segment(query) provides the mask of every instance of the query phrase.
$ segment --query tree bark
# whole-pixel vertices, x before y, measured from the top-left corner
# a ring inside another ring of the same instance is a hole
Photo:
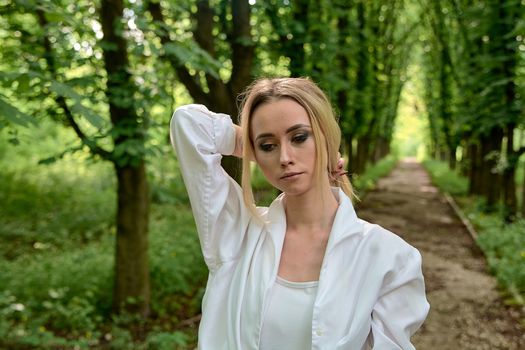
[[[478,144],[472,141],[468,146],[468,154],[469,170],[468,174],[469,180],[469,195],[477,195],[481,194],[481,184],[482,180],[480,175],[482,174],[481,169],[481,163],[480,148]]]
[[[356,6],[357,10],[357,41],[356,46],[358,50],[357,59],[357,67],[356,84],[355,88],[357,91],[357,104],[354,110],[354,116],[355,122],[359,125],[366,122],[368,106],[367,96],[368,92],[369,70],[368,48],[366,34],[365,36],[366,27],[365,4],[361,1],[359,1]],[[366,156],[368,152],[369,143],[365,136],[361,135],[356,135],[358,140],[355,161],[355,165],[354,169],[357,174],[362,174],[366,166]]]
[[[123,155],[114,161],[118,184],[116,252],[113,303],[114,311],[118,312],[124,309],[147,317],[150,311],[150,288],[148,250],[148,242],[149,194],[144,161],[144,155],[126,151],[130,144],[140,148],[144,146],[144,131],[132,103],[135,87],[131,80],[127,51],[127,44],[122,34],[123,0],[101,0],[100,15],[105,45],[103,45],[104,61],[107,74],[107,86],[106,93],[109,103],[110,116],[117,135],[114,139],[115,149],[123,148]]]
[[[507,153],[507,164],[504,171],[502,180],[504,196],[504,217],[507,222],[511,222],[515,220],[518,211],[517,204],[516,184],[515,175],[518,162],[519,156],[514,150],[514,125],[507,125],[506,151]]]
[[[347,85],[343,85],[337,93],[337,106],[340,114],[339,123],[341,128],[344,150],[346,153],[348,159],[347,168],[351,174],[354,170],[353,145],[353,134],[350,126],[344,124],[347,121],[351,115],[351,111],[349,103],[349,93]],[[349,35],[349,12],[351,8],[347,3],[338,4],[338,9],[337,26],[339,35],[338,40],[340,47],[345,47],[347,38]],[[339,50],[337,54],[337,60],[342,77],[346,81],[349,79],[347,71],[348,72],[350,65],[348,54],[345,50]]]
[[[481,141],[482,146],[481,148],[483,183],[481,184],[482,188],[482,192],[487,201],[487,211],[494,211],[500,198],[501,190],[501,176],[497,171],[497,164],[499,155],[501,151],[501,148],[503,133],[500,128],[494,127],[488,135],[482,136]]]
[[[363,174],[366,169],[370,148],[370,141],[367,135],[364,135],[358,138],[355,166],[355,170],[357,174]]]
[[[348,159],[348,162],[347,169],[351,174],[356,173],[355,162],[354,150],[353,143],[353,138],[351,134],[348,134],[345,139],[346,145],[346,151]]]
[[[521,217],[524,218],[525,218],[525,170],[523,174],[522,188],[521,199],[522,197],[521,208]]]
[[[116,244],[115,283],[113,298],[113,305],[114,309],[117,313],[123,309],[146,316],[149,314],[150,288],[148,251],[149,194],[144,161],[138,166],[115,166],[118,182],[117,238]]]

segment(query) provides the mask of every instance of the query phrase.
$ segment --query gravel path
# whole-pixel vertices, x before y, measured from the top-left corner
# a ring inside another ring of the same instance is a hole
[[[431,183],[428,175],[421,165],[412,160],[405,160],[387,177],[380,180],[376,189],[368,193],[362,202],[358,204],[358,215],[365,220],[377,223],[396,233],[421,251],[423,258],[423,267],[428,298],[432,309],[426,322],[413,338],[414,344],[418,350],[521,350],[525,349],[525,331],[519,324],[520,317],[525,317],[515,309],[505,306],[498,291],[495,279],[488,274],[484,257],[475,245],[463,225],[445,199]]]

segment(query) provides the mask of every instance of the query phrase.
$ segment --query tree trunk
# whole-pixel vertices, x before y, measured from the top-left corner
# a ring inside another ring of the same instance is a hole
[[[521,215],[525,220],[525,170],[523,174],[522,189],[522,194],[521,211]]]
[[[516,186],[515,175],[519,157],[514,150],[514,125],[510,124],[507,128],[507,141],[506,145],[507,155],[507,165],[504,170],[502,182],[504,187],[504,216],[506,221],[509,222],[514,221],[517,213],[517,203]]]
[[[123,0],[102,0],[100,11],[101,23],[104,34],[103,45],[104,60],[107,73],[107,86],[106,93],[109,103],[110,116],[117,135],[114,140],[115,149],[121,149],[123,154],[114,160],[118,183],[117,229],[115,269],[115,282],[113,300],[114,311],[128,310],[145,316],[149,315],[150,289],[147,234],[149,209],[149,195],[143,153],[136,154],[136,149],[128,150],[130,145],[144,147],[144,134],[143,127],[133,107],[133,98],[135,87],[131,80],[127,52],[127,44],[122,35]]]
[[[441,148],[439,150],[439,159],[444,162],[447,161],[448,161],[448,155],[446,150]]]
[[[150,288],[148,250],[149,193],[144,162],[138,166],[115,166],[117,174],[118,184],[117,236],[116,247],[115,284],[113,299],[113,305],[116,312],[124,308],[128,311],[147,316],[149,312]]]
[[[346,140],[346,146],[348,161],[347,169],[351,174],[356,173],[355,164],[354,150],[353,143],[353,139],[352,135],[347,135]]]
[[[206,83],[201,85],[202,81],[198,77],[201,72],[192,75],[185,66],[186,62],[182,62],[172,55],[167,58],[176,72],[179,79],[184,85],[196,103],[203,103],[212,111],[229,114],[235,123],[238,123],[237,97],[253,79],[251,72],[255,55],[255,44],[252,39],[250,22],[251,16],[251,6],[247,0],[234,0],[230,2],[232,15],[232,28],[227,37],[227,42],[230,46],[231,52],[232,71],[230,80],[226,82],[208,73],[205,73]],[[217,59],[217,43],[213,34],[215,11],[208,0],[198,0],[197,5],[197,11],[194,16],[196,20],[196,25],[193,36],[200,47],[213,57]],[[164,24],[158,31],[161,42],[164,45],[173,42],[165,28],[169,26],[164,19],[160,1],[148,1],[147,8],[156,22]],[[224,157],[222,163],[223,167],[236,181],[240,183],[241,165],[240,160],[233,157]]]
[[[449,149],[449,155],[448,160],[449,168],[453,170],[457,169],[456,168],[457,163],[456,154],[456,148],[451,146],[452,148]]]
[[[358,138],[355,166],[355,170],[357,174],[363,174],[366,168],[367,163],[368,161],[368,157],[370,144],[369,140],[366,135]]]
[[[469,185],[469,195],[477,195],[481,194],[481,184],[482,180],[480,175],[482,174],[481,169],[481,161],[480,150],[478,144],[471,142],[468,146],[468,159],[469,165],[468,169]]]
[[[501,175],[497,173],[497,167],[498,157],[500,156],[503,134],[500,128],[495,127],[490,132],[490,134],[481,138],[482,148],[481,156],[483,161],[482,165],[483,181],[482,188],[483,194],[487,201],[487,211],[494,211],[500,198],[501,190]]]
[[[365,4],[361,1],[357,3],[357,39],[356,46],[358,51],[357,56],[357,70],[356,77],[357,103],[354,112],[354,119],[358,126],[362,123],[367,123],[369,106],[368,97],[368,83],[370,78],[369,69],[370,62],[368,51],[367,38],[365,34],[366,30]],[[366,166],[369,142],[364,135],[357,135],[357,145],[354,170],[358,174],[362,174]]]

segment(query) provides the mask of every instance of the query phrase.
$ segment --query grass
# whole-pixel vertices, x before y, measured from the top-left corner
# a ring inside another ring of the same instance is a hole
[[[395,155],[390,155],[378,161],[376,164],[369,165],[366,169],[365,173],[361,175],[356,175],[352,174],[352,178],[351,181],[355,191],[358,196],[363,196],[366,192],[371,190],[376,186],[377,180],[389,174],[392,170],[398,163],[398,159]]]
[[[462,195],[466,195],[468,191],[468,179],[459,175],[456,171],[451,171],[446,163],[434,160],[428,160],[428,159],[423,162],[424,167],[429,171],[432,181],[441,191],[448,193],[455,196]]]
[[[445,163],[427,160],[423,164],[429,172],[434,183],[442,191],[455,195],[458,203],[479,234],[477,244],[485,254],[490,270],[495,276],[507,295],[509,303],[523,304],[523,296],[525,296],[525,220],[521,219],[511,224],[505,223],[500,214],[488,214],[484,212],[484,201],[479,198],[467,196],[468,180],[462,177],[455,172],[450,170]]]

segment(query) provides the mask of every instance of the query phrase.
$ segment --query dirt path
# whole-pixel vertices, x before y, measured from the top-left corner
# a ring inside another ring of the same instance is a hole
[[[421,166],[413,161],[407,160],[402,162],[390,175],[379,182],[376,190],[370,192],[358,206],[358,215],[364,219],[379,224],[397,233],[421,251],[423,258],[423,267],[428,298],[432,309],[426,322],[413,339],[414,344],[418,350],[497,350],[514,350],[525,349],[525,332],[519,325],[519,316],[516,310],[512,310],[504,305],[498,292],[495,279],[488,274],[485,260],[445,199],[430,182],[429,176]]]

